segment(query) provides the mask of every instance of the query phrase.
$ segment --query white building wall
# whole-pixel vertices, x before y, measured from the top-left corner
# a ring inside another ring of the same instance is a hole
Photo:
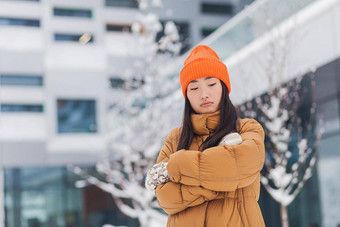
[[[0,103],[13,104],[41,104],[45,110],[41,113],[26,113],[0,112],[0,147],[4,153],[3,165],[8,166],[59,164],[86,162],[94,162],[99,156],[93,157],[105,149],[104,135],[107,129],[106,111],[114,93],[109,85],[109,78],[113,76],[120,76],[124,74],[123,65],[129,67],[135,55],[134,39],[130,33],[116,32],[106,32],[106,24],[126,24],[130,25],[137,20],[140,13],[138,9],[118,7],[105,7],[105,0],[95,1],[71,0],[42,0],[38,2],[22,1],[0,1],[0,17],[31,19],[40,19],[40,27],[0,26],[0,74],[10,73],[14,74],[41,75],[43,79],[43,87],[24,87],[0,86]],[[92,99],[96,101],[96,113],[98,132],[89,134],[83,133],[59,134],[57,127],[57,98],[74,99]],[[162,9],[158,12],[161,20],[171,20],[189,23],[190,35],[192,44],[197,43],[201,38],[200,30],[202,26],[218,27],[227,20],[230,16],[202,15],[200,11],[201,0],[164,0]],[[54,33],[91,33],[94,38],[94,42],[83,45],[72,42],[54,42]],[[76,9],[92,9],[92,18],[82,18],[53,16],[53,7]],[[38,145],[42,150],[28,157],[24,152]],[[238,0],[218,0],[219,3],[228,2],[237,5]],[[16,160],[14,155],[6,155],[13,154],[24,157]],[[22,151],[23,146],[28,148]],[[79,154],[84,155],[80,159]]]
[[[66,165],[70,163],[74,164],[93,163],[100,158],[100,153],[105,150],[106,143],[104,135],[108,126],[106,115],[108,105],[112,99],[109,95],[118,94],[110,89],[108,78],[114,75],[123,75],[122,59],[126,58],[128,64],[134,57],[134,40],[131,34],[116,32],[106,32],[106,23],[121,24],[131,24],[136,21],[139,11],[135,9],[112,7],[106,7],[104,0],[93,1],[75,0],[42,0],[38,2],[24,1],[10,1],[2,0],[0,4],[0,17],[31,19],[40,19],[40,27],[0,26],[0,74],[41,75],[43,79],[43,87],[24,87],[0,86],[0,104],[42,104],[44,111],[40,113],[28,113],[0,112],[0,207],[3,207],[3,168],[14,167]],[[57,134],[57,98],[74,99],[93,99],[96,103],[96,113],[98,132],[93,134],[79,133]],[[191,44],[198,43],[202,37],[200,33],[201,26],[218,27],[227,20],[229,16],[205,16],[200,21],[199,0],[164,0],[164,7],[161,11],[160,20],[172,20],[189,23]],[[91,33],[94,37],[94,42],[83,45],[77,43],[55,42],[54,37],[55,32],[64,33]],[[53,15],[53,7],[81,9],[92,9],[93,15],[92,19],[82,18],[58,17]],[[0,227],[4,221],[4,210],[0,208]],[[218,2],[229,2],[229,0],[221,0]]]

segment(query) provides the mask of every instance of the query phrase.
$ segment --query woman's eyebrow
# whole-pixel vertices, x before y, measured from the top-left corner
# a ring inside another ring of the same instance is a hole
[[[194,83],[199,82],[197,80],[193,80],[189,83]],[[214,78],[212,77],[206,77],[205,80],[208,80]]]

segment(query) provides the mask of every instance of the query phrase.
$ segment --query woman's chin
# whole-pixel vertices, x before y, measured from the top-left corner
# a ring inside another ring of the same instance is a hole
[[[216,112],[218,110],[215,108],[202,108],[197,111],[194,112],[197,112],[199,114],[208,114]]]

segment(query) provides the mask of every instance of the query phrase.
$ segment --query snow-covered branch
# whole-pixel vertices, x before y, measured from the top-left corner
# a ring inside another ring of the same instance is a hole
[[[289,12],[301,8],[295,3],[285,2],[281,6],[263,7],[263,13],[250,16],[254,24],[254,32],[261,36],[265,30],[266,37],[270,37],[263,56],[259,57],[256,64],[264,73],[263,77],[268,87],[267,93],[255,98],[240,106],[240,112],[245,116],[255,118],[261,123],[265,131],[266,137],[266,158],[261,179],[262,184],[267,191],[281,206],[282,226],[287,227],[289,226],[286,207],[294,200],[303,187],[306,182],[312,175],[317,158],[317,144],[320,139],[320,132],[315,131],[318,123],[315,118],[315,87],[314,72],[312,68],[307,75],[298,75],[295,79],[291,79],[290,70],[288,64],[293,56],[292,51],[302,40],[303,35],[296,28],[298,27],[293,25],[288,33],[283,26],[279,26],[283,19],[279,17],[285,15],[285,11]]]
[[[128,70],[124,78],[127,82],[118,99],[113,102],[108,114],[115,123],[110,132],[106,135],[107,141],[107,150],[101,161],[97,163],[95,175],[77,167],[72,167],[72,171],[84,179],[76,184],[80,187],[85,187],[90,184],[94,185],[111,194],[114,201],[122,213],[131,218],[137,218],[141,226],[145,227],[166,225],[167,216],[158,205],[154,194],[145,189],[144,180],[147,172],[155,162],[164,140],[172,127],[177,124],[182,110],[181,94],[178,88],[178,81],[168,75],[167,67],[176,57],[180,50],[181,46],[177,29],[173,22],[167,22],[164,27],[164,36],[157,41],[155,36],[162,31],[162,26],[157,15],[149,12],[148,7],[163,7],[160,0],[149,1],[145,0],[140,0],[139,5],[142,13],[138,16],[137,20],[132,26],[132,32],[136,40],[134,46],[134,53],[137,57],[136,62]]]

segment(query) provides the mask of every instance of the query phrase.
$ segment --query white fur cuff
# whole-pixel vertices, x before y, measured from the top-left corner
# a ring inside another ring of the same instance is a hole
[[[241,143],[242,143],[242,137],[237,133],[232,133],[228,134],[222,138],[219,144],[220,145],[237,145]]]

